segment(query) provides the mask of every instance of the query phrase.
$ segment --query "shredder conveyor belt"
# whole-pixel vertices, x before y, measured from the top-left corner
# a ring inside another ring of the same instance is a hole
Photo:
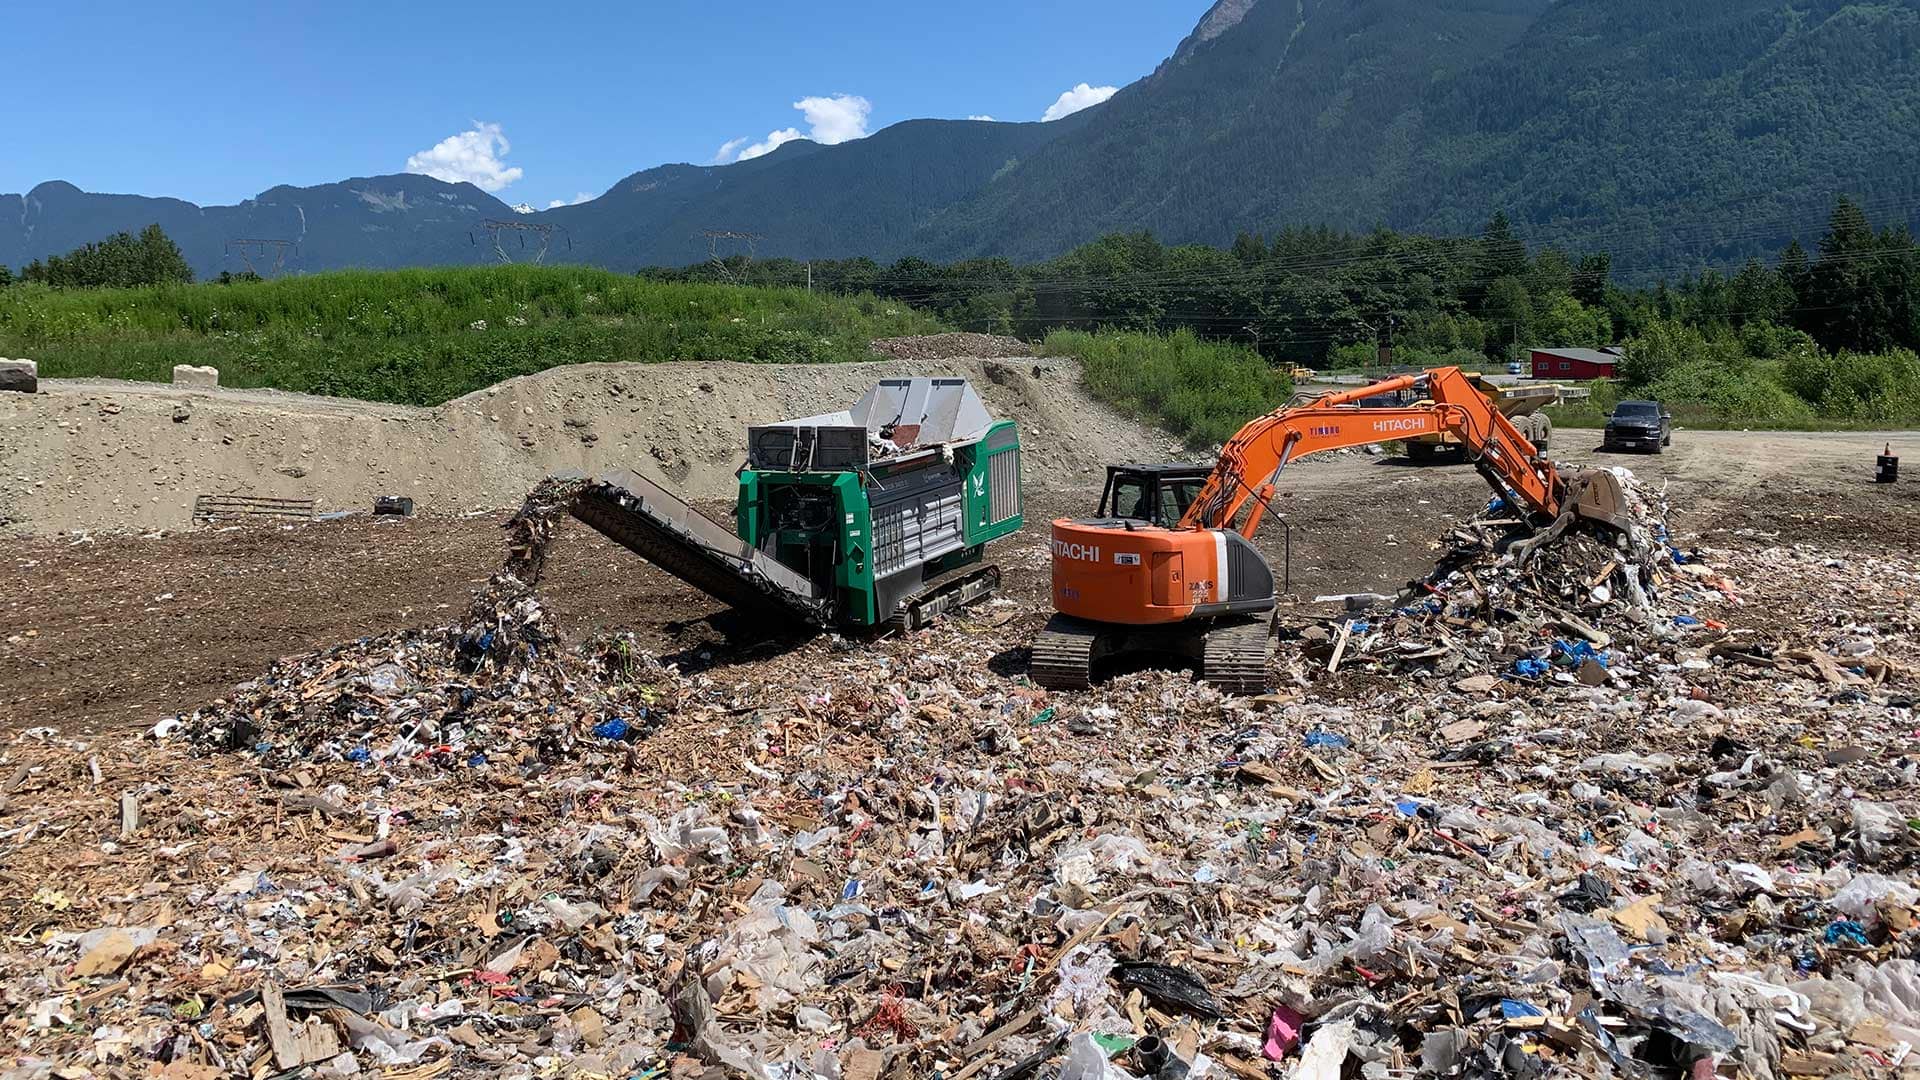
[[[811,581],[740,540],[730,529],[706,517],[676,494],[632,472],[622,471],[584,478],[588,484],[572,504],[572,516],[688,584],[736,608],[824,625],[832,618],[829,606]]]

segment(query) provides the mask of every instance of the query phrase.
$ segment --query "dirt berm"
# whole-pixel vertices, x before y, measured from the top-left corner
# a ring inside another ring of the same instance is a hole
[[[1106,461],[1177,458],[1178,443],[1089,399],[1081,385],[1077,363],[1062,359],[962,358],[831,365],[756,365],[714,362],[576,365],[516,378],[430,410],[258,390],[202,390],[120,381],[43,380],[40,394],[0,396],[0,535],[187,528],[196,496],[212,493],[314,500],[316,512],[367,509],[376,495],[410,495],[423,513],[449,514],[514,505],[539,478],[557,470],[632,468],[697,500],[730,499],[748,425],[846,408],[881,377],[955,375],[970,379],[994,413],[1021,422],[1027,485],[1085,488]]]

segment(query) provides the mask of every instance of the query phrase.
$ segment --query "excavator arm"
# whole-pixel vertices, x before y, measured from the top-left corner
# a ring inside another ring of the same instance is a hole
[[[1544,518],[1558,516],[1567,488],[1552,464],[1540,457],[1535,447],[1455,366],[1387,379],[1281,409],[1247,423],[1225,446],[1211,475],[1179,524],[1185,528],[1232,529],[1247,537],[1254,536],[1270,506],[1281,473],[1290,462],[1313,453],[1445,432],[1458,437],[1481,472],[1498,493]],[[1357,404],[1365,399],[1414,387],[1424,380],[1429,403],[1402,407],[1369,407]]]

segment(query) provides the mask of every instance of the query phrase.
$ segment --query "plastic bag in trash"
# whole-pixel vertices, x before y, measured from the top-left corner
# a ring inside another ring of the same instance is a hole
[[[1091,1033],[1081,1033],[1073,1038],[1069,1044],[1066,1057],[1059,1074],[1059,1080],[1133,1080],[1132,1074],[1113,1064]]]
[[[1191,971],[1170,965],[1144,962],[1124,964],[1120,968],[1120,980],[1123,985],[1140,989],[1147,998],[1157,1004],[1182,1009],[1206,1018],[1218,1018],[1225,1015],[1223,1008],[1202,979]]]
[[[1852,805],[1852,822],[1861,854],[1870,859],[1879,857],[1886,848],[1901,843],[1906,838],[1908,831],[1905,817],[1889,805],[1856,799]]]
[[[1347,1020],[1321,1027],[1308,1041],[1296,1070],[1293,1074],[1294,1080],[1339,1080],[1354,1040],[1356,1029],[1354,1021]]]
[[[1920,902],[1920,889],[1889,877],[1873,874],[1860,874],[1855,876],[1837,891],[1829,902],[1835,910],[1864,922],[1875,919],[1877,904],[1888,899],[1902,907],[1912,906]]]
[[[1147,870],[1153,864],[1153,857],[1145,842],[1138,837],[1128,834],[1109,833],[1096,837],[1089,842],[1088,851],[1097,866],[1101,868],[1124,873],[1135,873]]]
[[[669,863],[686,856],[700,856],[712,861],[724,861],[731,855],[731,846],[725,827],[709,823],[706,812],[698,806],[682,810],[663,826],[655,819],[642,815],[642,820],[655,847],[660,862]]]
[[[1371,963],[1382,956],[1393,952],[1395,921],[1386,915],[1378,904],[1369,906],[1363,915],[1357,935],[1351,945],[1350,956],[1361,963]]]
[[[1097,948],[1082,946],[1062,958],[1058,969],[1059,981],[1052,998],[1056,1003],[1064,999],[1072,1001],[1075,1011],[1082,1016],[1091,1016],[1107,1001],[1111,994],[1108,978],[1115,964],[1113,957],[1104,947]]]

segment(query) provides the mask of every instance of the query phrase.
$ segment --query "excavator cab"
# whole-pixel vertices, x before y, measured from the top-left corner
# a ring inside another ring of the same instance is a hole
[[[1117,465],[1108,467],[1106,484],[1096,517],[1101,519],[1138,522],[1168,528],[1176,526],[1205,485],[1213,467],[1205,465],[1170,463]]]

